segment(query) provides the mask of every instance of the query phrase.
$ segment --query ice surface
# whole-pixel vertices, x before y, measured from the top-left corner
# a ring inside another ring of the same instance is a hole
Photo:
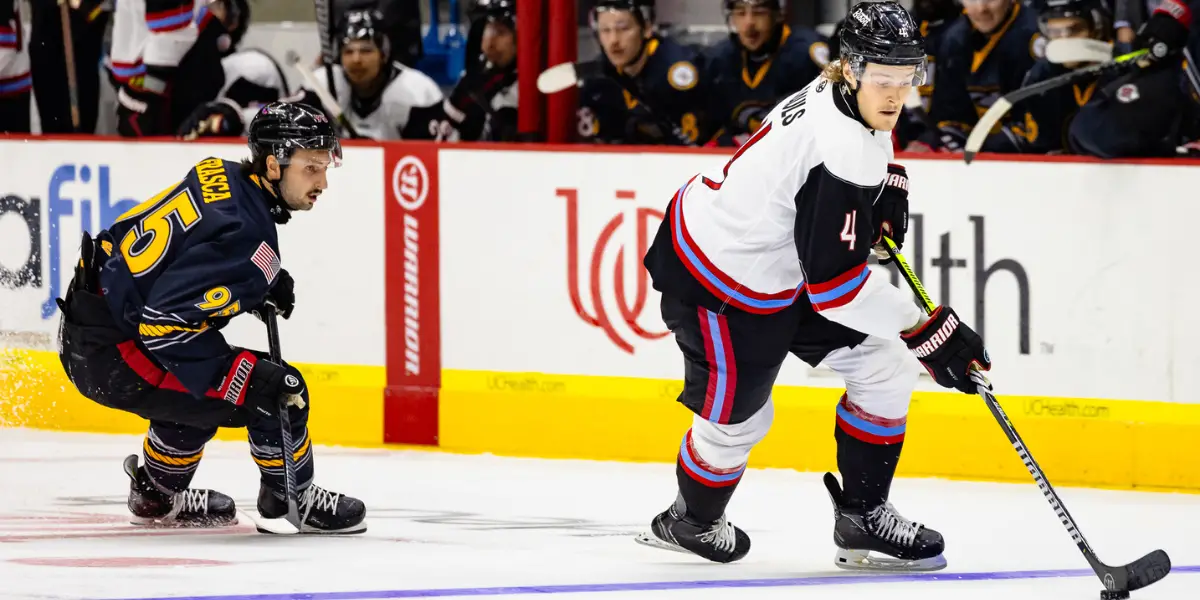
[[[901,479],[894,484],[892,499],[902,513],[942,531],[947,536],[949,569],[936,573],[893,576],[863,575],[839,570],[832,566],[831,509],[818,473],[749,470],[729,509],[730,518],[752,536],[753,548],[743,561],[724,566],[635,544],[631,538],[675,497],[674,465],[534,460],[431,452],[316,448],[317,481],[324,487],[360,497],[367,503],[369,528],[365,535],[341,537],[279,537],[256,534],[248,517],[235,528],[218,531],[139,530],[127,523],[124,505],[129,482],[120,469],[123,456],[141,450],[138,437],[0,430],[0,598],[130,599],[180,597],[232,600],[367,600],[387,598],[496,596],[509,600],[545,597],[668,600],[806,598],[891,600],[1098,599],[1100,586],[1035,486]],[[1060,494],[1102,559],[1111,564],[1126,563],[1158,547],[1170,553],[1176,569],[1165,580],[1133,594],[1133,600],[1196,599],[1200,591],[1200,496],[1089,490],[1063,488]],[[213,443],[207,450],[194,484],[232,494],[243,510],[253,511],[259,477],[244,443]]]

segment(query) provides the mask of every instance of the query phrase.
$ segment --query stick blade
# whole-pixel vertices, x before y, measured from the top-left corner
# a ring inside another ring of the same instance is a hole
[[[1171,569],[1171,560],[1164,550],[1159,549],[1153,551],[1124,567],[1127,581],[1127,589],[1131,591],[1146,587],[1162,579],[1168,575]]]
[[[1012,106],[1011,102],[1001,96],[993,103],[979,120],[969,135],[964,148],[964,159],[969,164],[980,150],[991,130],[1009,110]]]
[[[1045,56],[1050,62],[1058,64],[1069,63],[1092,63],[1111,62],[1113,58],[1113,46],[1101,40],[1086,38],[1059,38],[1051,41],[1046,45]]]
[[[579,79],[575,63],[568,62],[557,65],[548,69],[540,74],[537,80],[537,87],[540,92],[546,94],[553,94],[567,89],[578,84]]]

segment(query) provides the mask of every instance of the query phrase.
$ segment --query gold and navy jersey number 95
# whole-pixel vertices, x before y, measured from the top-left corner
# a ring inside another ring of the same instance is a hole
[[[116,219],[115,226],[137,219],[119,241],[119,249],[131,274],[136,277],[146,274],[159,265],[170,247],[176,228],[186,232],[194,227],[202,218],[202,213],[185,181],[180,181],[128,211]],[[223,178],[223,169],[219,160],[203,161],[196,167],[203,184],[206,170],[221,170],[223,191],[219,190],[214,193],[204,192],[205,203],[229,199],[231,195]],[[216,165],[206,165],[213,161]]]

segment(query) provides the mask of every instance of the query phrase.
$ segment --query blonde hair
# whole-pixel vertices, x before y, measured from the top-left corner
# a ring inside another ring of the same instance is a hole
[[[840,59],[829,62],[822,71],[822,76],[834,83],[841,83],[845,82],[845,76],[843,70],[843,64],[841,59]]]

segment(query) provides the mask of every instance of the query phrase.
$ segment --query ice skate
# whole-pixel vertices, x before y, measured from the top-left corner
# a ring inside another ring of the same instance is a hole
[[[836,478],[827,472],[824,479],[835,508],[834,540],[839,549],[835,557],[837,567],[853,570],[900,571],[935,571],[945,568],[947,564],[943,556],[944,540],[940,533],[901,516],[889,502],[872,508],[856,509],[846,505]]]
[[[153,485],[145,469],[139,466],[138,455],[130,455],[123,461],[124,470],[131,480],[131,488],[127,506],[133,515],[132,524],[153,527],[223,527],[237,524],[236,507],[232,498],[219,492],[205,489],[189,489],[173,494],[164,493]]]
[[[695,554],[711,561],[723,563],[735,562],[745,556],[750,548],[750,539],[746,533],[733,525],[723,516],[714,523],[701,523],[686,515],[686,509],[681,498],[665,511],[654,518],[651,524],[651,531],[637,536],[636,541],[641,544],[662,549]]]
[[[300,493],[298,504],[302,526],[299,533],[316,534],[353,534],[365,532],[367,528],[365,521],[366,508],[363,502],[355,498],[331,492],[312,484]],[[281,494],[264,485],[259,488],[258,511],[263,518],[270,519],[283,518],[287,513],[287,503]],[[262,533],[275,533],[258,525],[257,530]]]

